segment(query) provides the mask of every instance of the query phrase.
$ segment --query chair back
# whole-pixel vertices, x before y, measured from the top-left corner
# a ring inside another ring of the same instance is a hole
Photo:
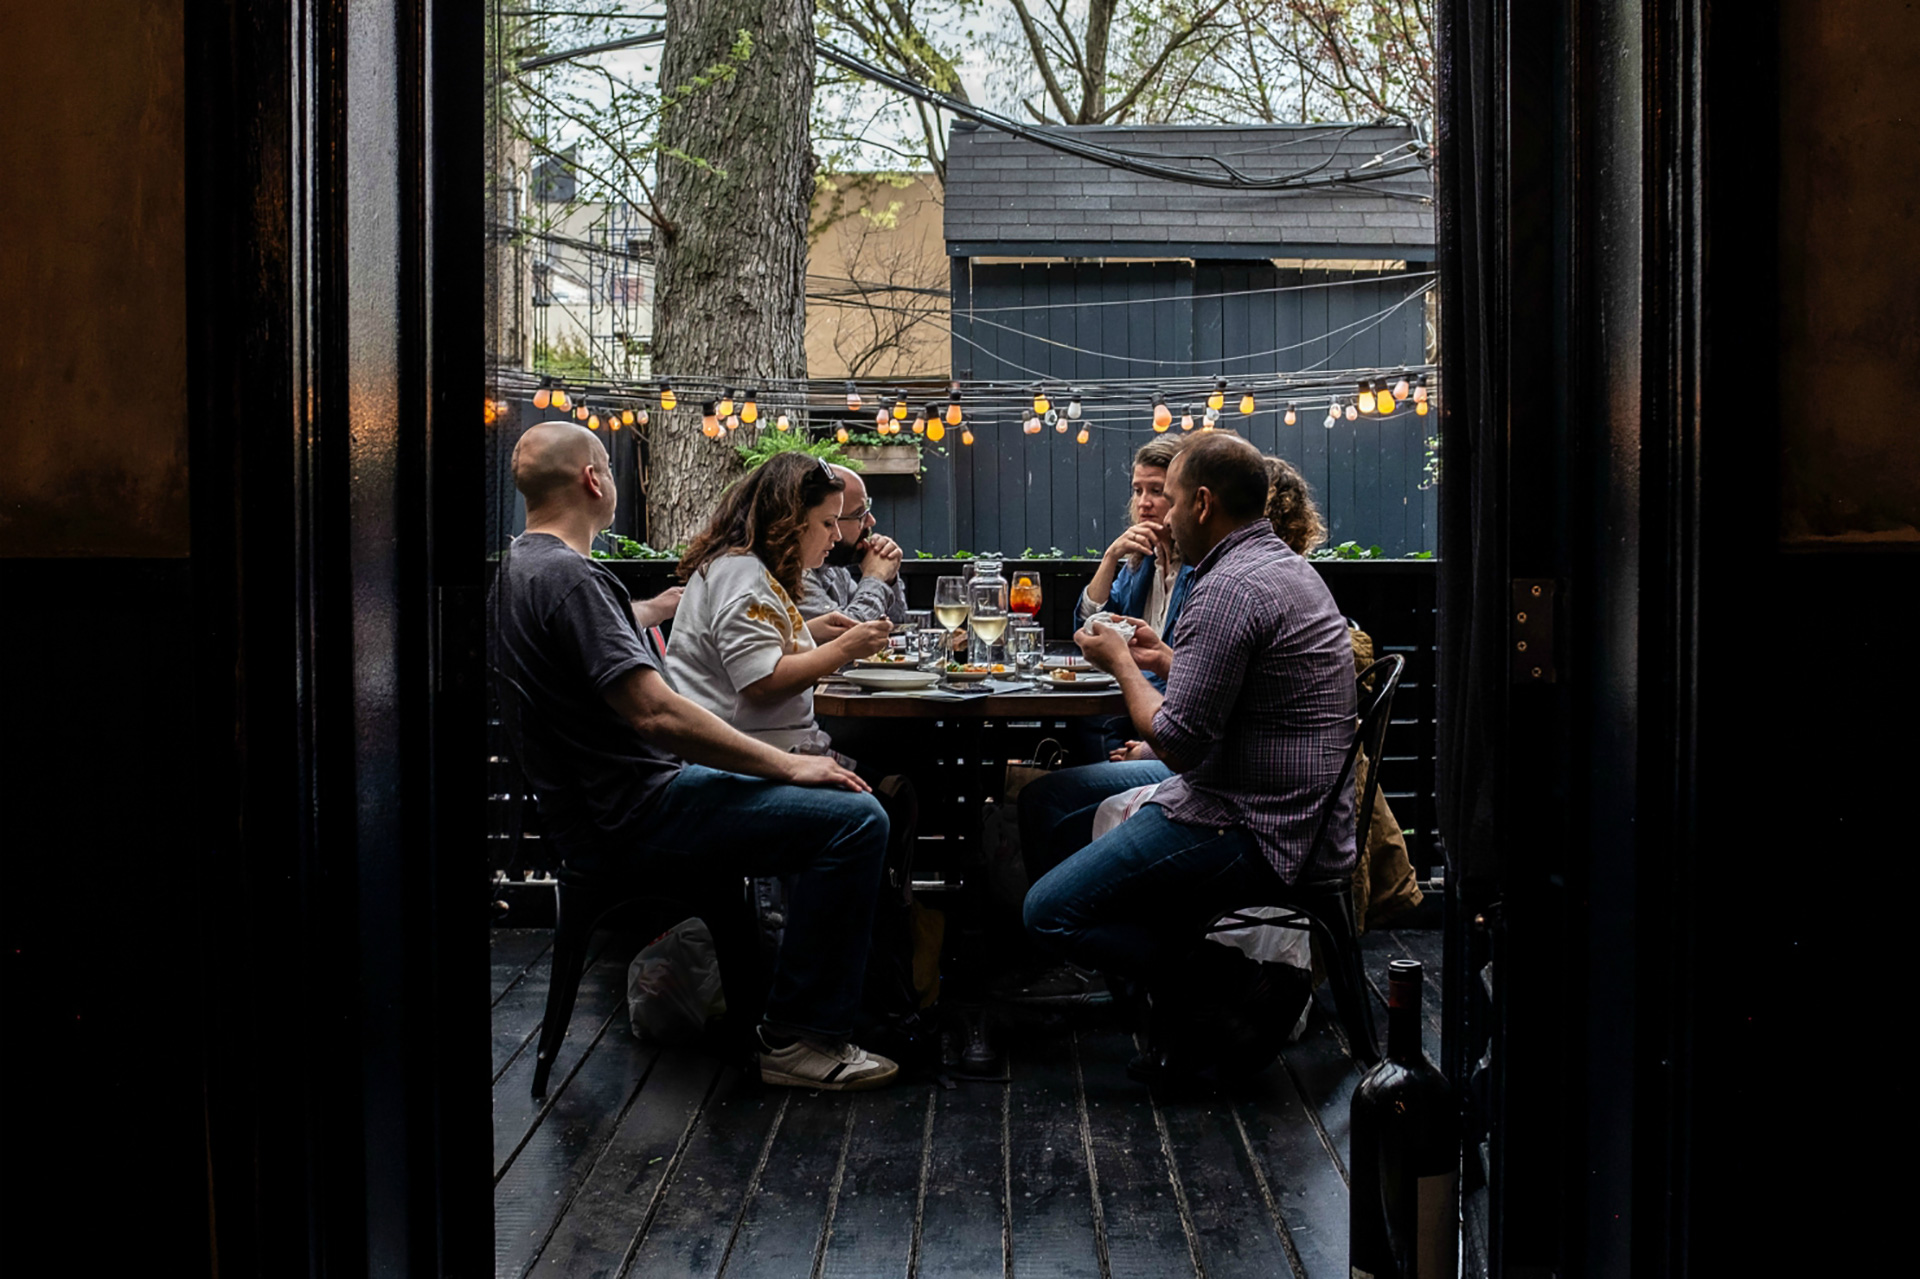
[[[1370,764],[1364,791],[1355,810],[1357,844],[1371,814],[1378,787],[1378,777],[1385,732],[1390,720],[1392,702],[1407,663],[1404,655],[1394,654],[1369,664],[1357,677],[1359,711],[1356,736],[1347,752],[1340,772],[1325,801],[1303,867],[1311,867],[1321,852],[1344,792],[1352,786],[1352,777],[1363,749]]]

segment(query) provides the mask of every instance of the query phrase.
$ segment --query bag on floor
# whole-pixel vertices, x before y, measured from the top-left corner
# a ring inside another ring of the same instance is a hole
[[[1066,757],[1065,747],[1051,737],[1040,742],[1029,760],[1008,762],[1001,800],[982,805],[981,822],[982,869],[990,901],[997,915],[1018,922],[1030,884],[1021,847],[1018,814],[1018,797],[1026,785],[1061,766]]]
[[[701,1037],[709,1020],[724,1014],[726,1007],[715,946],[707,924],[692,917],[673,926],[640,951],[628,968],[628,1003],[631,1029],[636,1036],[658,1044],[673,1046],[693,1043]]]

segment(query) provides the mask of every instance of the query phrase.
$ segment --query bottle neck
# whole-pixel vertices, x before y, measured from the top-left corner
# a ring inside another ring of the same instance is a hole
[[[1387,1054],[1391,1060],[1415,1064],[1421,1060],[1421,985],[1416,981],[1393,981],[1390,985],[1389,1000]]]

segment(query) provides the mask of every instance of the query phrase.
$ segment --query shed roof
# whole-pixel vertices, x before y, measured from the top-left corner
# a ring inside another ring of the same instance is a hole
[[[1382,179],[1280,190],[1228,189],[1148,176],[1059,151],[995,129],[955,127],[950,136],[947,162],[945,232],[951,257],[1004,256],[1398,259],[1428,260],[1433,257],[1434,219],[1431,172],[1421,169]],[[1194,171],[1222,172],[1207,156],[1219,157],[1250,176],[1280,176],[1313,170],[1316,177],[1354,172],[1418,139],[1412,128],[1400,125],[1282,124],[1218,126],[1059,126],[1046,130]]]

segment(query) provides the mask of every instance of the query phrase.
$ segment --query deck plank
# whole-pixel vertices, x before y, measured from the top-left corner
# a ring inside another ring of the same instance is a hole
[[[1269,1277],[1291,1274],[1291,1266],[1272,1214],[1256,1186],[1249,1150],[1241,1139],[1232,1101],[1218,1093],[1198,1092],[1166,1101],[1160,1107],[1200,1248],[1202,1264],[1208,1279],[1232,1279],[1236,1276]]]
[[[496,1181],[507,1171],[516,1151],[525,1143],[547,1109],[564,1093],[570,1076],[604,1034],[617,1033],[626,1044],[636,1044],[626,1024],[625,977],[624,946],[610,950],[583,973],[575,1008],[549,1077],[548,1096],[544,1103],[529,1096],[537,1057],[533,1051],[522,1051],[495,1083],[493,1092],[494,1172]]]
[[[1100,1243],[1096,1236],[1096,1208],[1080,1121],[1081,1111],[1071,1035],[1049,1028],[1028,1034],[1008,1045],[1012,1060],[1009,1111],[1010,1134],[1008,1200],[1010,1247],[1014,1273],[1022,1279],[1077,1279],[1098,1272]]]
[[[1005,1275],[1005,1176],[1004,1113],[1008,1084],[972,1082],[938,1094],[936,1116],[929,1150],[919,1232],[918,1274],[956,1279]]]
[[[828,1226],[830,1208],[836,1207],[839,1187],[836,1180],[846,1150],[855,1094],[794,1092],[755,1194],[742,1222],[724,1271],[728,1279],[784,1279],[810,1275]]]
[[[1301,1268],[1309,1279],[1348,1279],[1347,1257],[1348,1194],[1345,1180],[1308,1118],[1307,1107],[1285,1068],[1276,1063],[1251,1082],[1235,1101],[1249,1150],[1262,1171]]]
[[[544,957],[550,944],[550,930],[531,929],[494,928],[489,933],[492,1003],[497,1006],[502,996],[526,975],[529,969]]]
[[[854,1120],[836,1208],[821,1271],[822,1279],[871,1279],[906,1275],[912,1251],[929,1106],[934,1100],[928,1086],[894,1088],[855,1097]]]
[[[1302,1038],[1282,1052],[1281,1061],[1308,1111],[1310,1119],[1345,1182],[1347,1174],[1351,1098],[1362,1073],[1341,1042],[1329,988],[1324,984],[1314,994],[1315,1005]]]
[[[722,1070],[720,1063],[696,1051],[664,1050],[537,1259],[536,1270],[575,1279],[617,1279],[651,1219],[667,1179],[677,1168],[676,1159]]]
[[[495,1274],[500,1279],[515,1279],[528,1273],[612,1138],[659,1052],[632,1039],[624,1025],[611,1025],[586,1056],[495,1184]]]
[[[550,987],[551,964],[548,955],[551,947],[543,945],[539,954],[525,970],[520,978],[504,991],[494,1005],[492,1017],[493,1042],[492,1055],[493,1078],[497,1084],[503,1074],[521,1055],[535,1050]],[[601,933],[594,938],[587,957],[586,969],[590,969],[598,962],[614,934]],[[550,940],[550,931],[517,930]]]
[[[636,1252],[629,1274],[649,1279],[710,1279],[720,1273],[739,1221],[757,1186],[756,1172],[768,1139],[789,1098],[789,1090],[764,1087],[756,1076],[726,1066],[693,1129],[680,1162],[663,1193],[652,1224]]]
[[[1109,1271],[1114,1279],[1161,1279],[1193,1272],[1188,1243],[1146,1088],[1125,1076],[1125,1065],[1136,1050],[1132,1037],[1122,1030],[1091,1030],[1077,1035],[1077,1051],[1106,1239]]]

